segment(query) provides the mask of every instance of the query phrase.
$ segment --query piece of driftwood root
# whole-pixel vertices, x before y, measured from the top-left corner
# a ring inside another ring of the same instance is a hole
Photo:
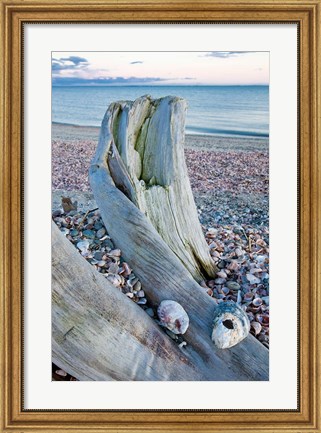
[[[124,257],[140,280],[149,302],[157,307],[165,299],[178,302],[188,314],[189,326],[183,338],[187,343],[183,350],[192,365],[196,365],[205,380],[268,380],[268,350],[251,335],[233,347],[226,350],[217,348],[211,338],[213,331],[213,321],[217,314],[217,304],[197,283],[205,276],[214,276],[216,269],[209,254],[198,219],[185,164],[183,151],[184,137],[185,101],[175,97],[167,97],[156,101],[145,95],[134,102],[120,102],[112,104],[107,111],[102,123],[98,147],[90,168],[90,182],[105,225],[116,246],[121,249]],[[248,331],[245,313],[244,329],[240,334],[240,340],[246,336]],[[117,378],[122,380],[122,371],[119,365]],[[182,374],[179,380],[189,380],[188,374]],[[128,352],[132,348],[128,342]],[[232,338],[233,344],[239,342]],[[124,316],[128,315],[124,307]]]
[[[52,361],[80,380],[205,380],[206,376],[178,347],[146,313],[110,283],[89,264],[52,222]]]
[[[101,159],[107,162],[108,170],[117,188],[125,194],[138,208],[145,215],[164,241],[176,255],[191,274],[195,280],[200,281],[206,276],[214,277],[216,269],[201,229],[187,172],[184,154],[186,101],[180,98],[168,97],[153,101],[149,96],[138,98],[135,102],[126,101],[112,104],[107,111],[102,126],[102,134],[92,166],[91,173],[95,171],[95,164],[100,164]],[[95,183],[95,177],[91,175],[91,182],[95,194],[100,185]]]

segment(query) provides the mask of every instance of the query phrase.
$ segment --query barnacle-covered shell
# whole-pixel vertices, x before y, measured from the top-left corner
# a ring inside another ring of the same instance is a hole
[[[248,335],[250,328],[250,323],[246,314],[239,305],[233,302],[223,302],[218,305],[215,313],[213,325],[212,340],[217,347],[223,349],[232,347],[244,339]]]
[[[163,300],[159,306],[157,311],[161,324],[171,331],[176,334],[184,334],[189,326],[189,318],[186,312],[182,306],[178,303],[174,301],[170,300]]]

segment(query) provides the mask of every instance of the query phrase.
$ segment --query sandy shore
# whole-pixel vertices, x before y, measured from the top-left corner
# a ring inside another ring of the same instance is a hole
[[[268,139],[264,138],[240,137],[218,137],[202,135],[186,135],[186,139],[185,144],[186,148],[190,148],[198,150],[225,151],[268,151]],[[52,139],[56,141],[63,140],[92,140],[97,142],[99,135],[99,128],[95,127],[86,127],[53,123],[52,126]]]

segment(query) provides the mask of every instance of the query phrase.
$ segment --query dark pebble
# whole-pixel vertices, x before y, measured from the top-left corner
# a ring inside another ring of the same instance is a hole
[[[103,259],[102,258],[104,254],[105,253],[103,253],[100,251],[99,251],[94,254],[94,258],[99,261]]]
[[[83,235],[88,238],[90,239],[94,239],[95,237],[95,233],[91,230],[87,230],[87,229],[83,231]]]

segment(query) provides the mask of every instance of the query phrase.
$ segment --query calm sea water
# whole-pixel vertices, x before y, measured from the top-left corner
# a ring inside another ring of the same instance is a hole
[[[186,122],[186,133],[203,134],[222,136],[236,136],[269,137],[269,86],[263,86],[135,86],[125,86],[109,87],[52,87],[52,121],[58,123],[87,126],[100,126],[104,114],[110,103],[119,100],[133,100],[140,96],[148,94],[155,98],[170,95],[180,96],[188,101],[188,108]]]

